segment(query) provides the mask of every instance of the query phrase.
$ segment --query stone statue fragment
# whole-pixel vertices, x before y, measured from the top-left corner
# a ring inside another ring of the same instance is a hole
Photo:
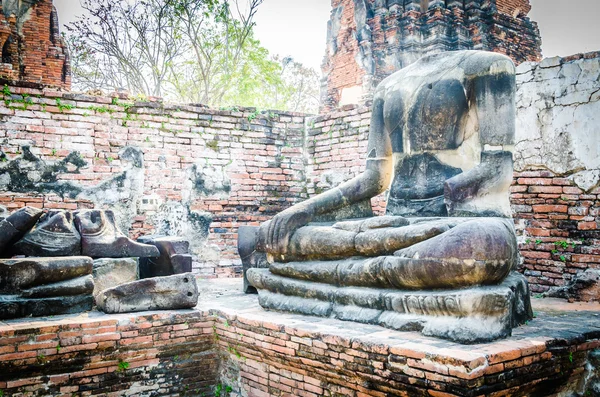
[[[20,240],[16,243],[14,248],[16,253],[31,256],[60,256],[81,255],[81,240],[79,232],[77,231],[73,222],[73,213],[62,210],[50,210],[41,216],[36,225]]]
[[[99,309],[106,313],[121,313],[153,310],[184,309],[196,306],[198,298],[198,290],[195,277],[191,272],[177,275],[162,277],[155,277],[131,282],[103,290],[97,297],[97,304]]]
[[[141,236],[137,241],[144,244],[154,246],[158,249],[160,256],[152,258],[140,258],[139,268],[140,278],[145,278],[161,276],[168,276],[183,273],[187,273],[192,271],[192,257],[189,253],[189,242],[181,237],[161,236]]]
[[[42,210],[31,207],[24,207],[8,216],[8,217],[0,221],[0,254],[5,255],[8,249],[31,229],[36,223],[42,214]]]
[[[83,255],[89,256],[95,258],[145,257],[158,257],[160,254],[157,248],[153,246],[139,243],[132,240],[125,236],[118,228],[115,221],[114,214],[111,210],[81,210],[74,213],[75,223],[77,228],[81,235],[81,251]]]
[[[67,257],[0,259],[0,319],[6,319],[29,316],[42,316],[73,313],[91,310],[93,305],[92,293],[94,286],[91,275],[92,271],[92,259],[88,257],[75,256]]]

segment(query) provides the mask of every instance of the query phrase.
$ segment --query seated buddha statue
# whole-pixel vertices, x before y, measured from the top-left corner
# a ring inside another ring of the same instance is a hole
[[[508,336],[512,328],[531,317],[527,281],[512,271],[519,259],[509,200],[509,191],[513,171],[512,154],[515,132],[515,75],[512,60],[500,54],[478,51],[456,51],[427,56],[383,80],[374,93],[365,171],[348,182],[291,207],[260,226],[254,238],[254,250],[267,253],[268,269],[248,269],[248,282],[258,290],[260,304],[266,308],[379,324],[401,330],[409,329],[466,343]],[[387,191],[386,216],[344,220],[331,223],[317,222],[321,217],[368,200]]]

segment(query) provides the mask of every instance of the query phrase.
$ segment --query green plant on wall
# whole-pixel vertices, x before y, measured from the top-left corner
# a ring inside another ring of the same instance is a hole
[[[123,359],[119,359],[118,365],[117,372],[123,372],[129,368],[130,367],[130,363],[127,362],[122,360]]]
[[[216,152],[218,151],[218,140],[215,139],[206,143],[206,146]]]
[[[56,105],[62,114],[65,110],[71,110],[75,107],[73,105],[69,104],[63,104],[60,98],[56,98],[55,103],[56,101]]]
[[[249,122],[251,122],[257,118],[260,113],[261,113],[259,109],[256,109],[255,111],[249,114],[247,118]]]
[[[219,397],[223,396],[223,392],[228,393],[225,395],[227,395],[233,391],[233,389],[232,387],[227,385],[225,386],[221,385],[223,384],[218,384],[215,388],[214,395],[215,397]]]

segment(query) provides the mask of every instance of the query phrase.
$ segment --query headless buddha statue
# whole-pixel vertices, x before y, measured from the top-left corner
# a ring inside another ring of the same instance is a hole
[[[269,269],[250,269],[247,275],[249,282],[258,289],[262,307],[379,324],[398,329],[420,329],[426,333],[465,342],[491,339],[510,334],[511,328],[531,316],[527,283],[521,275],[510,274],[516,264],[518,254],[509,201],[509,188],[512,178],[512,153],[515,131],[515,86],[514,65],[507,56],[479,51],[457,51],[428,56],[388,77],[379,84],[374,95],[365,171],[350,181],[285,210],[260,227],[255,238],[256,250],[267,253]],[[313,222],[322,216],[372,198],[388,190],[386,216],[347,220],[331,224]],[[440,316],[452,320],[476,316],[495,326],[467,325],[444,326],[444,332],[432,325]],[[498,320],[508,312],[510,319]]]

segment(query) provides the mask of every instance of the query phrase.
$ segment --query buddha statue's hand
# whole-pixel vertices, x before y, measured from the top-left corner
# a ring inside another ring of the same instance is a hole
[[[266,239],[266,252],[276,257],[284,258],[288,251],[288,247],[291,237],[295,231],[309,223],[312,217],[308,209],[304,206],[294,206],[283,211],[277,215],[270,221],[262,225],[267,228]]]

